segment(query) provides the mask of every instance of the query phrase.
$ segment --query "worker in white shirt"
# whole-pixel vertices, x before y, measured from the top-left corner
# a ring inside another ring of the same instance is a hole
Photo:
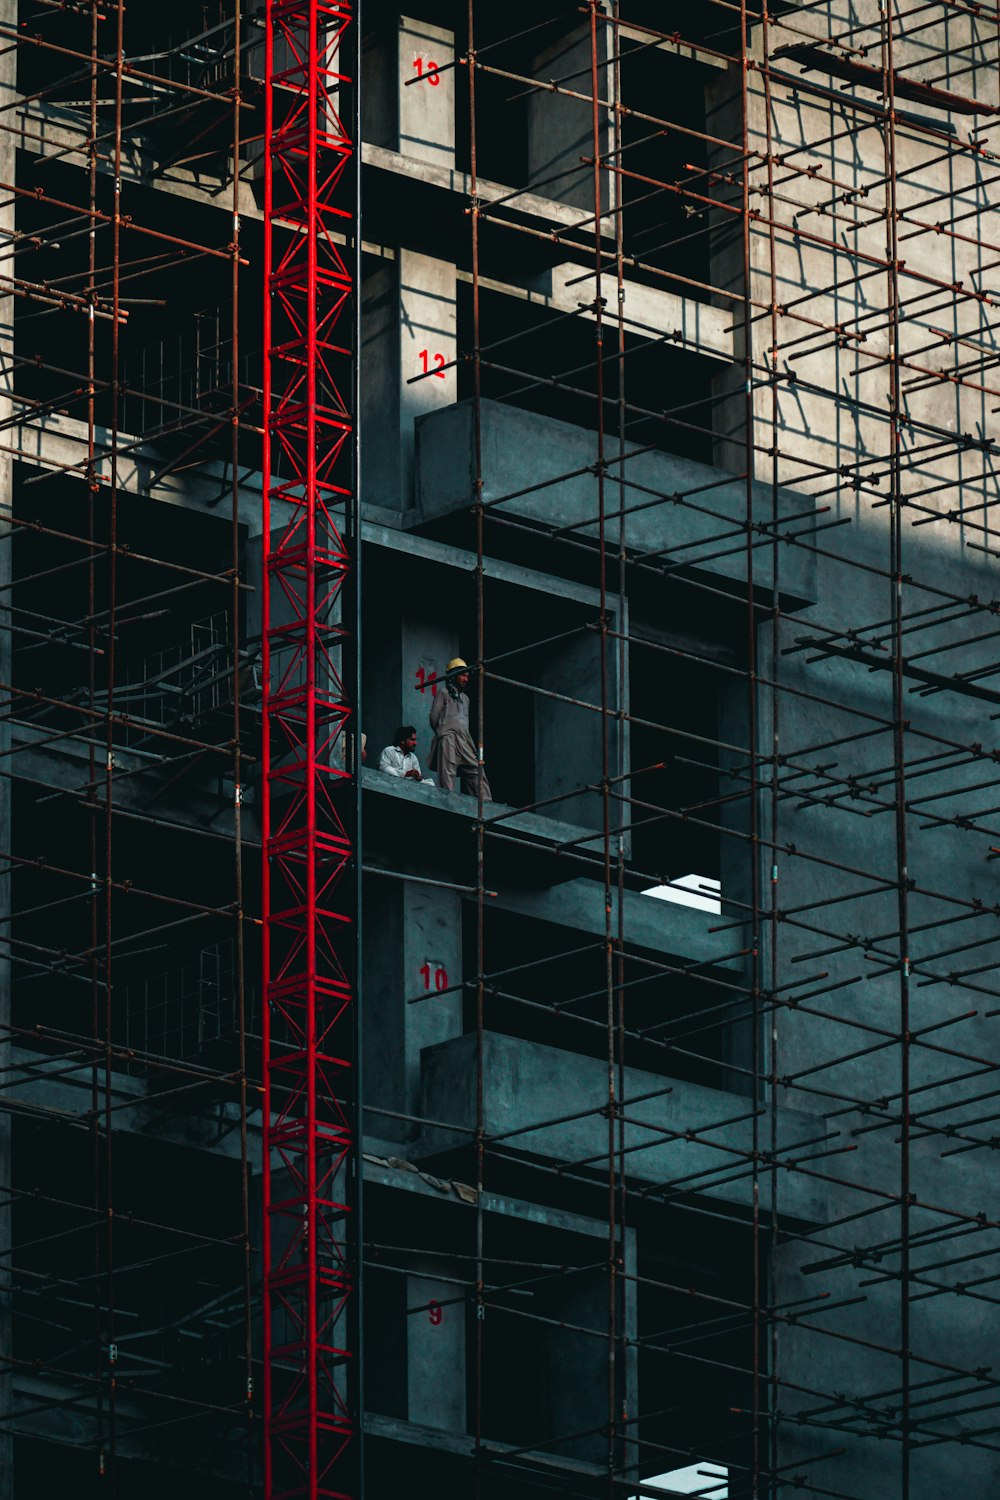
[[[439,684],[433,698],[430,713],[430,723],[435,735],[429,759],[430,765],[437,771],[441,788],[448,791],[454,791],[456,774],[460,779],[463,791],[475,797],[481,785],[483,802],[492,800],[491,789],[470,732],[470,701],[465,689],[469,682],[469,672],[464,660],[457,657],[448,662],[445,679]]]
[[[434,786],[434,777],[427,777],[422,774],[418,757],[415,751],[417,736],[415,727],[411,725],[401,725],[396,730],[393,743],[385,747],[381,753],[379,763],[379,770],[386,774],[400,778],[413,780]]]

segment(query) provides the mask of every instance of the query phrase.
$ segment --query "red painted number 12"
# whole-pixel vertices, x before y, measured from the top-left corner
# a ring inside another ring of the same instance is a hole
[[[422,365],[423,374],[431,373],[438,378],[445,378],[445,374],[442,368],[446,363],[445,356],[438,352],[431,354],[426,349],[419,352],[418,356]],[[431,359],[436,368],[430,369]]]

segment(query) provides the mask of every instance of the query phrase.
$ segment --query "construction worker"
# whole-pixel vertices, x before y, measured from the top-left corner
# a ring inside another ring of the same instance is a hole
[[[481,786],[483,802],[492,800],[492,793],[470,732],[470,701],[465,691],[469,681],[469,672],[465,661],[457,656],[447,663],[445,680],[440,683],[432,701],[429,720],[434,736],[428,764],[438,773],[439,786],[444,790],[454,791],[457,771],[464,792],[475,797]]]
[[[409,779],[433,786],[435,778],[422,775],[419,759],[416,753],[417,734],[414,725],[401,725],[395,732],[394,741],[381,752],[378,771],[398,778]]]

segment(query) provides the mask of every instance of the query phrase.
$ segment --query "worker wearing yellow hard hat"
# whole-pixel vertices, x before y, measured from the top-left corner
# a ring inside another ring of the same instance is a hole
[[[480,789],[483,801],[492,800],[492,794],[482,763],[481,755],[470,733],[470,700],[465,690],[469,681],[468,666],[463,658],[456,656],[448,661],[444,681],[432,699],[430,722],[434,737],[429,759],[429,766],[437,772],[439,786],[446,791],[454,791],[457,777],[464,792],[471,796],[478,796]]]

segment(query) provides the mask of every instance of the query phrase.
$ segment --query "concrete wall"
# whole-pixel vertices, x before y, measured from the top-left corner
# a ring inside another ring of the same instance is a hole
[[[780,850],[776,862],[778,907],[787,914],[776,927],[776,983],[817,999],[800,1011],[779,1006],[770,1024],[771,1068],[794,1082],[779,1090],[779,1100],[826,1118],[840,1150],[827,1165],[840,1184],[831,1188],[830,1215],[834,1222],[863,1211],[867,1222],[833,1227],[812,1247],[785,1245],[775,1259],[778,1296],[804,1295],[819,1281],[837,1297],[859,1301],[819,1322],[861,1345],[791,1329],[778,1339],[779,1373],[788,1381],[863,1394],[899,1388],[899,1359],[867,1348],[900,1345],[900,1208],[903,1163],[899,1131],[902,1048],[892,1038],[901,1024],[899,911],[895,883],[900,874],[894,799],[891,674],[859,661],[794,650],[797,642],[816,638],[810,623],[837,618],[835,601],[851,588],[852,620],[884,620],[888,611],[884,528],[879,513],[852,526],[850,570],[831,559],[820,568],[819,604],[780,632],[782,692],[778,717],[785,772],[802,796],[762,802],[763,825]],[[990,753],[947,755],[949,745],[993,744],[995,704],[945,690],[921,697],[921,683],[905,682],[908,854],[909,977],[910,1052],[913,1140],[909,1154],[910,1190],[921,1207],[911,1211],[911,1233],[931,1235],[931,1245],[911,1255],[910,1309],[914,1383],[934,1378],[938,1360],[972,1370],[987,1363],[989,1310],[960,1289],[989,1271],[987,1237],[972,1233],[963,1250],[970,1260],[949,1266],[949,1247],[937,1238],[956,1226],[951,1215],[988,1213],[993,1173],[988,1149],[949,1155],[950,1141],[932,1128],[964,1129],[967,1145],[990,1132],[971,1123],[991,1107],[960,1102],[979,1095],[974,1058],[992,1059],[995,1021],[988,1020],[1000,947],[988,857]],[[880,1491],[898,1494],[900,1449],[877,1436],[889,1415],[859,1424],[869,1432],[819,1469],[835,1487],[861,1494],[877,1474]],[[989,573],[967,553],[907,537],[907,567],[918,580],[962,594],[991,592]],[[912,1493],[928,1500],[946,1486],[955,1456],[946,1444],[914,1455]],[[928,661],[941,672],[992,668],[990,644],[956,645]],[[827,1432],[784,1426],[781,1452],[792,1463],[825,1449]],[[985,1491],[998,1482],[996,1455],[963,1449],[963,1475]],[[951,1404],[941,1389],[916,1419],[923,1435],[956,1430],[934,1416]],[[933,646],[934,632],[911,631],[908,652]],[[907,608],[925,607],[931,597],[914,586],[906,590]],[[765,702],[760,751],[771,753],[771,725]],[[801,1274],[802,1267],[825,1262],[836,1266],[821,1278]],[[808,1410],[820,1402],[789,1394],[788,1408]],[[765,639],[764,674],[776,664]],[[965,988],[949,980],[965,974]]]
[[[484,1112],[488,1133],[508,1138],[508,1148],[575,1164],[581,1172],[606,1166],[608,1126],[602,1115],[608,1092],[607,1068],[601,1061],[491,1033],[487,1035],[484,1065]],[[752,1107],[738,1096],[626,1068],[626,1171],[647,1183],[698,1182],[698,1191],[731,1202],[748,1204],[752,1193],[748,1156],[752,1143]],[[475,1121],[474,1036],[440,1045],[424,1059],[424,1112],[429,1119],[468,1125]],[[782,1199],[787,1212],[801,1218],[821,1222],[827,1213],[823,1188],[788,1170],[786,1165],[818,1132],[810,1114],[790,1109],[779,1116],[779,1145],[786,1167],[778,1173],[789,1182]],[[443,1138],[430,1129],[424,1148],[441,1149]],[[768,1173],[761,1190],[769,1204],[771,1199]]]
[[[591,100],[593,70],[591,29],[589,25],[574,30],[533,58],[532,76],[558,86],[554,91],[539,89],[528,96],[528,159],[529,181],[543,196],[561,200],[593,215],[595,210],[593,165],[595,122]],[[608,65],[611,54],[611,28],[599,18],[595,32],[599,100],[605,103],[614,99],[614,70]],[[599,109],[597,124],[598,151],[602,154],[608,150],[611,129],[607,109]],[[611,173],[600,173],[601,213],[606,213],[613,200],[614,180]],[[610,14],[610,6],[602,5],[601,9]]]
[[[649,451],[628,445],[621,467],[625,500],[619,508],[617,486],[611,486],[607,534],[616,541],[620,535],[635,556],[657,555],[669,566],[698,569],[736,582],[746,577],[746,485],[737,476],[738,464],[715,468],[659,450]],[[597,455],[595,432],[499,402],[482,402],[481,433],[484,500],[500,514],[520,515],[556,528],[572,526],[582,538],[594,538],[598,531],[599,493],[592,469]],[[427,522],[469,503],[474,465],[471,403],[464,403],[420,420],[417,432],[417,501],[420,518]],[[760,588],[769,588],[773,574],[773,536],[808,534],[816,521],[811,501],[784,488],[778,491],[775,516],[771,486],[760,481],[752,490],[753,520],[767,528],[754,548],[755,581]],[[815,598],[814,563],[808,549],[791,546],[782,549],[781,589],[793,598]]]
[[[677,322],[678,345],[711,353],[719,398],[714,468],[659,450],[621,455],[623,510],[608,536],[738,598],[747,578],[747,490],[740,474],[748,435],[757,454],[750,499],[755,584],[788,610],[774,637],[768,620],[757,638],[758,760],[782,777],[776,801],[766,786],[758,808],[765,846],[753,864],[749,798],[736,795],[724,814],[722,919],[613,891],[563,855],[598,827],[599,799],[578,790],[600,774],[600,720],[590,709],[599,699],[600,660],[593,630],[511,663],[508,633],[522,646],[547,603],[593,625],[596,593],[547,541],[530,559],[486,558],[492,668],[523,692],[532,796],[561,800],[535,814],[495,806],[486,875],[497,911],[551,932],[551,955],[603,939],[608,917],[629,948],[744,983],[749,975],[747,909],[754,888],[776,891],[777,912],[762,934],[760,971],[781,997],[756,1039],[745,1025],[728,1028],[725,1089],[628,1066],[624,1156],[630,1186],[695,1198],[724,1237],[755,1208],[747,1162],[754,1135],[747,1069],[761,1059],[759,1134],[777,1155],[762,1168],[757,1209],[780,1228],[767,1295],[781,1307],[832,1289],[827,1305],[772,1327],[779,1465],[815,1486],[860,1499],[901,1494],[896,1398],[900,1377],[900,1228],[898,846],[884,621],[892,608],[887,518],[885,272],[853,276],[886,248],[881,130],[849,110],[838,81],[822,99],[807,96],[790,62],[772,90],[770,125],[758,73],[749,72],[751,147],[816,167],[782,201],[774,267],[767,224],[751,231],[752,296],[758,313],[778,301],[776,352],[768,316],[756,323],[754,432],[745,432],[742,328],[731,331],[731,303],[693,304],[629,283],[624,301],[630,337],[659,338]],[[474,497],[473,428],[451,362],[459,347],[460,251],[447,249],[446,215],[429,211],[365,257],[362,417],[371,550],[390,545],[375,523],[388,521],[408,572],[386,570],[368,596],[366,690],[368,842],[363,857],[414,879],[371,873],[366,897],[365,1072],[371,1138],[426,1168],[418,1204],[387,1164],[378,1185],[399,1195],[401,1235],[433,1218],[432,1203],[466,1204],[438,1163],[471,1157],[477,1062],[459,985],[476,965],[467,927],[476,853],[475,808],[421,788],[390,786],[373,769],[397,722],[415,722],[426,762],[430,679],[458,652],[472,656],[476,554],[459,532]],[[989,1232],[968,1225],[968,1259],[950,1270],[935,1239],[955,1209],[995,1221],[987,1104],[954,1107],[951,1077],[990,1058],[999,938],[992,894],[992,799],[994,643],[981,617],[970,614],[935,658],[938,684],[909,672],[936,638],[920,627],[907,636],[906,711],[912,1028],[910,1057],[916,1116],[911,1157],[912,1229],[935,1232],[912,1256],[911,1341],[915,1384],[951,1365],[987,1370],[993,1359]],[[948,380],[975,342],[993,346],[991,304],[955,297],[953,285],[988,287],[988,265],[968,241],[919,227],[946,193],[955,212],[986,213],[993,185],[986,159],[920,142],[900,119],[898,196],[911,314],[899,331],[906,368],[904,448],[918,449],[933,429],[971,434],[966,447],[930,449],[905,484],[906,498],[948,520],[904,532],[904,601],[910,616],[949,595],[990,600],[992,509],[991,397]],[[524,1197],[484,1211],[524,1229],[525,1256],[540,1255],[533,1230],[572,1235],[580,1263],[607,1255],[606,1227],[560,1207],[569,1162],[590,1184],[608,1164],[607,1062],[563,1044],[502,1034],[503,1011],[485,1035],[485,1127],[507,1137],[503,1168],[525,1183]],[[455,167],[456,69],[431,82],[412,64],[453,59],[454,39],[435,23],[393,16],[374,41],[365,138],[402,162],[367,156],[394,194],[433,184],[437,210]],[[444,1456],[468,1436],[468,1269],[455,1238],[443,1263],[423,1245],[405,1274],[405,1337],[371,1357],[400,1360],[405,1398],[395,1440]],[[595,433],[489,400],[482,407],[484,499],[525,523],[596,537]],[[542,1343],[547,1399],[527,1440],[564,1439],[548,1455],[600,1466],[602,1438],[565,1439],[606,1416],[605,1267],[549,1290],[543,1314],[561,1325]],[[589,92],[589,36],[576,29],[535,60],[540,79],[561,78],[570,93],[539,89],[527,105],[529,176],[560,211],[523,196],[518,211],[564,226],[592,211],[590,104],[569,95]],[[912,1500],[997,1491],[997,1457],[971,1440],[953,1457],[964,1419],[935,1425],[935,1396],[918,1411]],[[123,1115],[189,1151],[234,1153],[232,1116],[172,1116],[123,1091]],[[771,49],[850,29],[877,9],[843,1],[772,20]],[[719,706],[723,792],[746,789],[748,703],[740,681]],[[521,298],[564,313],[591,295],[583,266],[529,264]],[[957,11],[896,59],[921,78],[927,42],[949,41],[942,87],[970,88],[957,60],[979,22]],[[24,739],[19,747],[24,780],[54,788],[80,783],[80,755]],[[38,469],[79,461],[80,429],[54,416],[19,442]],[[191,473],[155,490],[173,524],[217,489],[217,475]],[[739,143],[740,80],[731,70],[710,91],[709,130]],[[714,280],[740,289],[743,237],[719,214],[714,243]],[[152,458],[128,459],[122,492],[151,504]],[[639,1390],[634,1344],[622,1404],[630,1414],[657,1404],[660,1392]],[[29,1102],[63,1108],[68,1081],[38,1076]],[[162,807],[191,820],[212,816],[208,799],[191,791]],[[814,1411],[831,1388],[863,1402],[818,1423]],[[666,1216],[623,1237],[629,1275],[641,1234],[665,1235]],[[979,673],[980,699],[948,688],[952,673]],[[634,1287],[623,1293],[625,1330],[635,1340],[640,1327]],[[251,520],[260,506],[259,476],[248,476],[240,498]],[[781,380],[774,405],[761,377],[774,351]],[[0,1500],[13,1496],[9,1452],[0,1447]],[[10,680],[9,633],[0,630],[0,677]],[[503,742],[487,701],[487,755]],[[970,86],[990,102],[994,78],[976,71]],[[975,1373],[968,1383],[972,1406],[994,1377]],[[0,1177],[9,1169],[5,1116],[0,1116]],[[612,702],[627,710],[627,685],[611,675]],[[8,781],[0,777],[0,822],[9,827]],[[10,494],[10,461],[0,459],[0,501]],[[922,275],[947,284],[922,304]],[[0,1022],[7,997],[7,964],[0,954]],[[944,1121],[957,1132],[952,1142],[924,1132]],[[751,166],[754,190],[768,181],[761,156]],[[0,1288],[0,1356],[10,1349]],[[515,963],[517,953],[487,953],[487,965]],[[0,528],[0,587],[10,554]],[[506,768],[487,762],[501,796]],[[804,320],[843,325],[835,338]],[[11,1396],[0,1361],[0,1407]],[[861,646],[844,632],[870,624]]]
[[[854,75],[833,77],[795,48],[878,24],[878,6],[863,0],[813,7],[772,21],[770,111],[759,71],[748,72],[751,203],[770,175],[776,197],[749,233],[755,324],[753,432],[757,479],[826,505],[833,527],[819,535],[814,605],[759,635],[762,677],[780,680],[778,700],[765,688],[759,697],[761,776],[778,750],[783,796],[761,795],[761,824],[779,852],[761,854],[760,889],[774,877],[779,920],[764,933],[782,993],[817,996],[800,1010],[781,1003],[767,1024],[768,1067],[784,1081],[778,1101],[825,1118],[840,1147],[829,1159],[831,1228],[812,1245],[781,1245],[773,1262],[778,1301],[823,1287],[851,1305],[776,1336],[777,1374],[784,1382],[777,1462],[807,1467],[821,1484],[850,1495],[901,1493],[900,1394],[902,1319],[900,1088],[901,969],[908,967],[913,1138],[909,1153],[910,1231],[936,1240],[911,1252],[908,1294],[913,1383],[934,1382],[944,1364],[972,1370],[987,1363],[989,1307],[963,1288],[989,1271],[985,1236],[969,1234],[965,1262],[948,1265],[952,1213],[981,1214],[991,1197],[989,1151],[975,1148],[973,1085],[954,1086],[968,1059],[993,1056],[992,972],[1000,951],[987,866],[996,710],[991,610],[948,626],[949,599],[992,599],[993,410],[972,363],[996,348],[985,249],[977,240],[993,167],[964,145],[976,120],[948,110],[942,96],[901,97],[906,86],[925,82],[991,103],[996,94],[977,17],[948,11],[896,45],[896,175],[888,194],[877,46],[839,58]],[[971,1378],[967,1403],[936,1388],[915,1407],[910,1495],[930,1500],[955,1481],[955,1450],[947,1440],[990,1422],[974,1415],[989,1386]],[[902,549],[904,783],[896,782],[891,661],[893,436],[889,415],[894,331],[899,344]],[[717,376],[717,460],[730,467],[746,439],[742,368]],[[739,220],[715,215],[714,280],[739,292],[743,278]],[[710,91],[708,130],[739,143],[739,78],[730,73]],[[986,1494],[1000,1477],[994,1452],[962,1447],[962,1486]],[[899,324],[892,320],[893,284],[887,271],[887,212],[897,214]],[[940,1128],[967,1129],[974,1148],[953,1156]],[[908,881],[909,940],[903,948],[896,881]],[[819,1463],[834,1424],[843,1450]],[[828,1390],[845,1392],[862,1406],[823,1402]],[[974,682],[982,697],[955,690],[955,676]],[[900,793],[908,805],[902,829],[893,807]],[[754,29],[751,55],[762,59],[763,35]],[[915,130],[918,119],[944,135]]]
[[[774,159],[774,253],[768,215],[750,227],[756,380],[754,407],[757,477],[771,482],[771,444],[779,446],[777,481],[833,505],[835,516],[858,517],[887,494],[888,415],[891,286],[887,270],[885,155],[878,80],[859,71],[878,62],[870,48],[853,83],[795,62],[786,50],[865,26],[879,28],[875,0],[834,0],[770,25],[770,116],[760,71],[748,72],[748,142],[752,153],[750,201],[768,189],[767,157]],[[907,306],[898,330],[906,423],[900,435],[904,453],[929,441],[920,424],[982,438],[990,429],[988,392],[947,379],[969,358],[969,346],[994,346],[989,305],[972,293],[988,289],[987,252],[970,226],[986,204],[992,168],[976,152],[948,147],[908,125],[908,115],[961,142],[976,117],[949,115],[941,94],[921,102],[901,96],[895,136],[896,170],[890,204],[899,216],[899,300]],[[896,40],[893,57],[901,85],[932,80],[941,92],[952,86],[941,74],[939,45],[963,58],[965,71],[952,87],[966,96],[994,97],[984,50],[967,45],[981,29],[975,17],[957,13],[916,29],[912,40]],[[924,452],[902,494],[933,512],[956,510],[981,524],[980,507],[991,493],[992,463],[979,451],[946,444]],[[738,328],[737,366],[717,378],[717,391],[731,390],[733,399],[716,415],[717,451],[722,467],[734,467],[744,442],[742,335]],[[713,281],[742,297],[742,240],[736,215],[716,212]],[[709,90],[708,131],[725,141],[741,142],[739,79],[730,71]],[[941,529],[942,546],[983,539],[960,525]],[[776,410],[763,375],[773,359],[779,375]],[[752,32],[751,56],[762,59],[764,38],[759,27]],[[735,207],[739,196],[723,186],[719,198]],[[780,310],[774,321],[765,313],[774,301]]]

